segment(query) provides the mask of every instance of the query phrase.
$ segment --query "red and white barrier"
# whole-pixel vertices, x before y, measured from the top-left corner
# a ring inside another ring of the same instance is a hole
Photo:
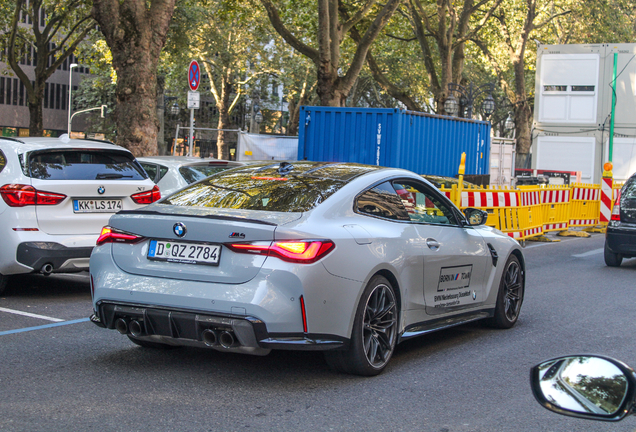
[[[481,192],[463,191],[461,199],[461,207],[491,208],[502,207],[515,207],[519,205],[516,191],[504,192]]]
[[[600,216],[599,221],[602,223],[608,223],[611,218],[612,205],[613,197],[613,180],[610,176],[609,178],[602,178],[601,183],[600,212]]]

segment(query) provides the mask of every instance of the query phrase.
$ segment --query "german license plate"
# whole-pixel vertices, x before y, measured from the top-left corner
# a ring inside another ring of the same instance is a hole
[[[151,240],[149,246],[147,258],[153,260],[159,260],[178,263],[212,265],[214,266],[219,264],[220,251],[221,245],[216,245],[201,243],[182,243],[170,241]]]
[[[74,213],[114,213],[123,209],[121,199],[75,199],[73,202],[73,207]]]

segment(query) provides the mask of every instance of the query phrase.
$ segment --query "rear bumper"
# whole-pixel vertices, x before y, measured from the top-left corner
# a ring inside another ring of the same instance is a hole
[[[231,351],[257,355],[267,355],[271,349],[317,351],[347,348],[350,341],[337,336],[287,333],[268,333],[265,323],[256,317],[214,313],[207,311],[198,311],[156,307],[129,303],[103,301],[96,304],[97,308],[90,320],[98,326],[109,329],[117,329],[120,333],[129,334],[139,339],[164,343],[171,345],[185,345],[211,348],[221,351]],[[226,331],[235,342],[231,344],[223,343],[221,336]]]
[[[93,247],[67,247],[61,244],[54,242],[41,242],[33,241],[20,243],[17,248],[16,255],[17,262],[38,271],[43,268],[46,264],[51,264],[51,272],[67,272],[88,271],[89,260]]]
[[[631,225],[621,224],[618,226],[612,226],[611,224],[607,226],[606,235],[606,243],[608,247],[612,252],[623,255],[626,257],[631,257],[636,256],[636,225]]]

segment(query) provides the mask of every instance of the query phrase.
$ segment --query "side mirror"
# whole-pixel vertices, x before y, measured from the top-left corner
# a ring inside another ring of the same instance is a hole
[[[465,208],[463,212],[470,226],[475,226],[482,225],[486,223],[488,217],[488,213],[484,210],[473,208]]]
[[[580,418],[608,421],[618,421],[630,414],[634,404],[636,385],[636,377],[634,370],[621,362],[607,357],[582,355],[555,358],[542,362],[531,369],[530,381],[534,398],[545,408],[560,414]]]

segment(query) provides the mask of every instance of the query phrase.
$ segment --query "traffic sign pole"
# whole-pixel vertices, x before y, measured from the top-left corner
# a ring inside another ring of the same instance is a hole
[[[193,156],[193,146],[194,124],[194,109],[199,109],[199,94],[197,91],[200,81],[201,76],[199,64],[196,60],[192,60],[188,69],[188,84],[191,91],[188,95],[188,107],[191,108],[190,119],[189,137],[188,138],[189,148],[188,155]],[[196,92],[196,96],[192,94]]]
[[[194,108],[191,109],[190,117],[189,140],[189,147],[188,156],[193,156],[193,145],[194,125]]]

